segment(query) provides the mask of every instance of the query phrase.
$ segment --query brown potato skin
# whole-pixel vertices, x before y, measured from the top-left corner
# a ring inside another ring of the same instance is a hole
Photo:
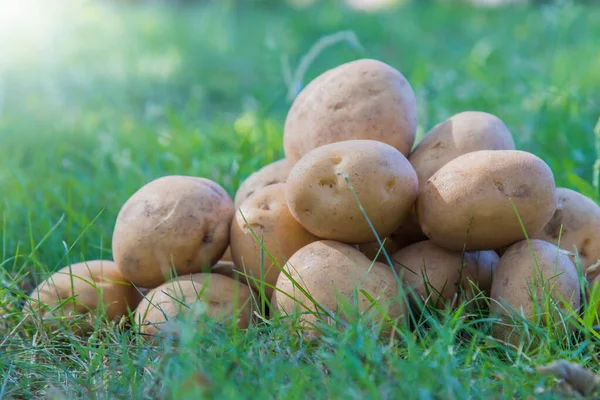
[[[356,244],[372,242],[376,239],[360,207],[343,174],[347,174],[355,191],[379,237],[385,237],[393,233],[408,216],[414,204],[418,188],[416,173],[406,158],[394,148],[384,143],[370,140],[352,140],[329,144],[313,150],[296,163],[290,172],[286,186],[286,200],[292,214],[304,228],[321,238]]]
[[[339,304],[335,293],[341,294],[348,301],[353,302],[353,292],[356,287],[366,291],[388,315],[392,319],[405,318],[406,311],[404,303],[398,299],[399,285],[391,268],[375,261],[370,271],[371,261],[352,246],[334,241],[325,240],[309,244],[295,253],[284,267],[294,280],[322,306],[334,312],[338,311]],[[272,302],[276,315],[289,314],[296,312],[317,311],[313,302],[308,299],[286,274],[281,273],[278,278],[276,286],[278,290],[273,293]],[[305,314],[299,317],[301,327],[310,329],[317,321],[317,316],[310,314]],[[362,314],[372,307],[371,301],[358,291],[358,310]],[[352,317],[341,311],[340,316],[347,320]],[[376,318],[380,322],[380,314]]]
[[[518,211],[528,235],[533,236],[540,232],[553,215],[556,205],[555,183],[552,172],[546,163],[534,155],[526,152],[513,150],[497,150],[472,152],[451,160],[431,177],[417,199],[416,208],[417,217],[424,233],[437,244],[450,250],[461,251],[464,247],[466,251],[496,249],[509,245],[525,238],[521,225],[512,205],[511,200]]]
[[[297,96],[287,116],[284,128],[284,148],[286,157],[293,166],[303,155],[316,148],[334,142],[357,139],[371,139],[389,144],[407,156],[412,148],[415,139],[417,120],[417,112],[415,96],[410,84],[400,72],[385,63],[370,59],[362,59],[341,65],[328,71],[311,81]]]
[[[515,150],[515,144],[510,132],[504,123],[497,117],[488,113],[476,111],[466,111],[454,115],[448,119],[434,126],[412,151],[408,158],[416,171],[421,189],[425,186],[430,177],[448,162],[457,157],[472,152],[482,150]]]
[[[229,243],[229,231],[234,212],[233,203],[225,190],[217,184],[207,179],[187,176],[166,176],[152,181],[144,186],[128,199],[119,212],[114,230],[112,244],[115,261],[124,277],[137,285],[152,288],[157,286],[174,276],[173,265],[178,276],[207,270],[221,258]]]
[[[76,263],[61,269],[39,284],[30,295],[32,300],[27,307],[42,317],[50,320],[55,317],[82,315],[88,313],[94,313],[102,303],[106,309],[106,315],[107,319],[114,321],[127,314],[129,309],[135,309],[142,297],[139,291],[122,276],[114,262],[106,260],[93,260],[85,262]],[[74,301],[66,301],[61,308],[54,312],[50,311],[58,306],[64,301],[74,296]]]
[[[292,166],[286,158],[268,164],[252,174],[241,183],[236,193],[234,203],[236,211],[246,199],[255,193],[270,185],[281,183],[285,183],[290,170]]]
[[[531,239],[530,246],[526,240],[521,241],[513,245],[505,251],[497,265],[491,291],[491,310],[494,315],[507,316],[512,314],[514,310],[529,320],[547,323],[551,319],[543,308],[542,295],[544,291],[542,285],[546,288],[545,292],[555,300],[562,311],[566,311],[561,301],[561,297],[566,301],[577,311],[580,306],[580,286],[576,268],[572,261],[553,244],[541,240]],[[494,330],[493,335],[500,340],[508,340],[512,343],[519,338],[514,335],[509,339],[511,327],[504,325],[497,325]],[[534,300],[530,295],[534,289],[538,300],[536,307]],[[558,319],[554,320],[558,327],[562,324]],[[532,251],[537,261],[537,267],[533,256]]]
[[[546,226],[533,238],[544,240],[556,245],[560,244],[561,248],[574,253],[576,249],[580,257],[582,271],[586,272],[589,267],[597,263],[600,258],[600,208],[594,201],[583,195],[567,188],[556,188],[558,200],[556,211]],[[588,279],[595,277],[600,271],[596,270],[587,275]]]
[[[231,254],[231,250],[229,245],[226,250],[222,256],[220,260],[221,261],[228,262],[232,262],[233,260]]]
[[[239,208],[232,223],[230,236],[232,256],[235,265],[235,269],[243,274],[251,275],[259,281],[264,281],[264,290],[267,297],[271,297],[273,289],[267,285],[275,286],[280,270],[295,252],[306,245],[320,239],[302,227],[290,212],[285,197],[286,184],[281,183],[266,187],[250,196]],[[250,227],[259,239],[264,239],[264,248],[275,258],[276,262],[272,261],[268,254],[264,251],[264,279],[261,278],[261,255],[262,247],[252,234]],[[248,284],[258,290],[261,284],[248,278]],[[240,275],[242,279],[246,280],[245,275]]]
[[[168,328],[168,321],[181,313],[189,313],[193,304],[203,302],[209,305],[206,314],[217,322],[222,322],[230,319],[239,310],[237,323],[238,327],[243,329],[248,327],[251,322],[252,312],[251,290],[247,286],[228,277],[218,274],[198,273],[184,276],[172,281],[165,283],[150,291],[137,307],[134,316],[135,322],[138,326],[141,333],[147,335],[156,335]],[[163,315],[167,315],[167,321]]]

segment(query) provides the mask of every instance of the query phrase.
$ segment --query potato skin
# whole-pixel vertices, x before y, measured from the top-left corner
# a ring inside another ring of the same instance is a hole
[[[284,268],[320,305],[334,312],[340,311],[336,293],[344,297],[346,301],[353,302],[354,288],[364,289],[393,320],[406,316],[405,304],[399,298],[399,285],[390,267],[375,262],[370,270],[371,261],[352,246],[333,241],[325,240],[312,243],[302,248],[292,256]],[[281,273],[278,278],[276,286],[278,290],[273,293],[272,304],[276,314],[290,314],[296,312],[304,313],[308,310],[317,311],[313,302],[308,299],[286,274]],[[358,311],[362,314],[372,307],[371,301],[358,291]],[[317,322],[317,316],[310,314],[305,314],[299,317],[301,327],[309,328]],[[352,311],[348,314],[342,311],[339,315],[346,320],[351,319]],[[375,319],[379,321],[381,316],[377,315]]]
[[[497,117],[489,113],[474,111],[466,111],[454,115],[448,119],[434,126],[412,151],[408,158],[415,170],[419,179],[420,189],[424,187],[430,177],[448,162],[457,157],[472,152],[482,150],[515,150],[515,144],[510,132],[504,123]]]
[[[253,194],[270,185],[281,183],[285,183],[290,170],[292,166],[286,158],[268,164],[252,174],[241,183],[236,193],[234,203],[236,209],[238,209],[245,200]]]
[[[51,320],[55,317],[82,315],[88,313],[95,313],[102,303],[106,309],[106,317],[110,320],[115,321],[128,313],[128,308],[132,310],[137,306],[142,297],[139,291],[122,276],[114,262],[106,260],[94,260],[74,264],[65,267],[56,272],[37,286],[30,295],[32,300],[27,307],[45,319]],[[64,301],[74,296],[74,301],[66,301],[61,308],[54,312],[50,311],[58,306]]]
[[[560,240],[560,247],[574,253],[576,248],[579,254],[583,273],[600,260],[600,208],[594,201],[583,195],[567,188],[557,188],[556,192],[558,199],[557,207],[554,215],[539,234],[535,235],[535,239],[540,239],[558,245]],[[599,274],[597,270],[588,274],[589,280]]]
[[[205,313],[217,322],[229,321],[237,312],[237,324],[239,328],[247,328],[251,322],[252,310],[251,290],[247,286],[228,277],[218,274],[199,273],[184,276],[172,281],[165,283],[150,291],[135,310],[134,319],[142,334],[149,335],[155,335],[169,327],[167,322],[183,312],[190,318],[195,318],[193,308],[203,302],[206,308],[200,307],[199,313]]]
[[[414,143],[416,130],[417,116],[415,95],[408,81],[399,71],[380,61],[369,59],[363,59],[340,65],[324,73],[309,83],[296,98],[287,116],[284,129],[284,148],[286,157],[293,166],[303,155],[316,148],[334,142],[357,139],[369,139],[384,142],[394,147],[404,155],[408,155]]]
[[[306,245],[320,239],[302,227],[290,212],[285,197],[286,184],[281,183],[266,187],[250,196],[239,208],[232,223],[230,235],[232,256],[237,271],[254,277],[259,281],[265,281],[264,290],[267,297],[271,297],[273,289],[267,285],[275,286],[280,269],[295,252]],[[262,247],[252,234],[250,227],[259,239],[264,239],[264,248],[275,258],[276,262],[272,261],[268,254],[264,251],[264,279],[261,279],[261,255]],[[248,284],[257,289],[262,284],[248,279]],[[245,276],[241,275],[242,279],[246,280]]]
[[[534,155],[526,152],[513,150],[497,150],[472,152],[451,160],[431,177],[417,199],[416,208],[417,217],[424,232],[429,238],[441,246],[451,250],[460,251],[464,246],[467,251],[495,249],[509,245],[525,238],[521,225],[512,205],[511,200],[518,211],[528,235],[533,236],[539,233],[553,215],[556,205],[555,183],[552,172],[546,163]]]
[[[376,241],[375,237],[360,207],[343,174],[347,175],[364,209],[380,238],[386,237],[396,230],[407,217],[413,207],[418,188],[416,173],[406,158],[394,148],[384,143],[370,140],[353,140],[329,144],[313,150],[296,163],[290,172],[286,186],[286,200],[292,214],[302,226],[317,237],[348,243],[366,243]]]
[[[497,266],[491,290],[491,310],[494,315],[507,316],[516,311],[524,317],[532,321],[539,321],[547,324],[551,318],[544,309],[543,296],[544,292],[555,300],[560,310],[565,311],[561,298],[570,303],[571,307],[577,311],[580,306],[580,287],[576,267],[567,255],[563,254],[555,245],[541,240],[532,239],[529,246],[526,240],[521,241],[508,248],[501,258]],[[494,336],[502,340],[508,340],[511,328],[504,325],[498,325],[493,332]],[[557,319],[553,319],[558,328],[562,323]],[[530,296],[534,289],[537,302]],[[511,343],[519,338],[513,335],[510,339]],[[535,261],[532,252],[537,260],[537,267]]]
[[[207,270],[221,258],[229,243],[229,231],[234,212],[233,203],[225,190],[217,184],[207,179],[187,176],[166,176],[155,180],[145,185],[126,201],[118,215],[112,241],[113,255],[118,266],[124,277],[135,284],[146,287],[155,287],[173,276],[173,265],[178,276]]]

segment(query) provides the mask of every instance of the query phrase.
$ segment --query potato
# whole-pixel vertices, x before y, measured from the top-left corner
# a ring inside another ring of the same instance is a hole
[[[600,261],[600,208],[595,202],[583,195],[567,188],[557,188],[556,192],[558,199],[556,210],[553,216],[543,229],[534,238],[547,241],[556,245],[560,243],[560,247],[573,253],[578,252],[580,259],[582,271],[586,272],[589,268]],[[600,271],[590,270],[587,278],[594,278]]]
[[[236,209],[240,207],[243,202],[254,193],[259,191],[263,188],[278,183],[285,183],[290,170],[291,166],[287,159],[281,159],[265,166],[252,174],[242,182],[236,193],[234,203]]]
[[[229,245],[226,250],[222,256],[220,260],[221,261],[228,262],[232,262],[233,260],[231,254],[231,250]]]
[[[467,253],[463,254],[442,248],[430,240],[426,240],[408,246],[394,253],[391,258],[397,273],[405,284],[413,290],[419,301],[439,309],[444,309],[450,306],[455,306],[462,300],[459,296],[461,287],[473,293],[473,288],[464,284],[468,284],[467,275],[469,275],[472,282],[483,290],[490,277],[486,274],[488,266],[484,264],[489,256],[481,252]],[[481,274],[477,273],[481,269]]]
[[[296,98],[286,118],[284,129],[284,148],[286,157],[293,166],[303,155],[316,148],[330,143],[356,139],[366,139],[375,140],[389,144],[407,156],[412,148],[415,139],[417,116],[415,96],[409,83],[399,71],[380,61],[368,59],[363,59],[341,65],[324,73],[308,84]]]
[[[384,246],[389,256],[390,256],[397,251],[412,244],[429,239],[422,232],[414,211],[411,211],[406,220],[402,223],[398,229],[388,236],[384,244]],[[377,241],[358,245],[361,252],[366,255],[369,259],[373,260],[376,256],[380,248],[380,246]],[[376,261],[382,262],[387,264],[387,260],[383,251],[381,251]]]
[[[476,287],[487,297],[489,297],[496,268],[500,258],[496,252],[491,249],[486,251],[477,251],[464,253],[465,261],[462,277],[461,284],[469,299],[476,294]]]
[[[207,179],[187,176],[166,176],[150,182],[137,191],[123,206],[118,215],[112,241],[113,255],[121,272],[126,279],[138,285],[146,287],[155,287],[169,279],[176,272],[178,276],[207,270],[221,258],[229,243],[229,231],[234,212],[233,203],[225,190],[217,184]]]
[[[525,238],[519,219],[513,207],[517,210],[528,235],[533,236],[539,233],[553,215],[556,205],[555,183],[552,172],[546,163],[534,155],[523,151],[507,150],[487,151],[483,150],[469,153],[451,160],[431,177],[417,199],[416,214],[424,233],[437,244],[450,250],[484,250],[500,248],[514,243]]]
[[[257,282],[248,278],[248,283],[257,290],[262,286],[267,297],[271,297],[280,269],[295,252],[306,245],[320,239],[302,227],[291,214],[287,205],[285,197],[286,184],[281,183],[266,187],[250,196],[240,207],[236,213],[231,229],[230,235],[232,256],[237,271],[256,278]],[[264,243],[265,252],[255,236]],[[264,261],[261,269],[261,252],[263,252]],[[276,260],[274,261],[269,257],[268,252]],[[246,275],[241,275],[244,280]]]
[[[508,317],[516,313],[535,323],[539,322],[556,324],[556,329],[560,329],[564,322],[557,318],[558,311],[555,307],[568,314],[564,301],[577,312],[580,306],[580,286],[576,268],[572,261],[559,248],[552,244],[541,240],[533,239],[528,242],[524,240],[519,242],[508,248],[501,258],[497,266],[491,290],[491,313],[504,318],[504,325],[497,325],[492,332],[496,338],[515,344],[520,337],[510,335],[513,324]],[[550,298],[554,301],[546,303]],[[519,321],[518,317],[515,322]]]
[[[139,327],[141,333],[147,335],[155,335],[169,327],[169,321],[181,314],[185,314],[187,319],[195,319],[204,313],[219,323],[227,323],[235,318],[239,328],[247,328],[251,322],[252,310],[251,290],[247,286],[228,277],[217,274],[198,273],[180,277],[172,281],[162,284],[148,293],[135,310],[134,318]]]
[[[64,317],[68,320],[75,316],[87,314],[95,314],[101,307],[106,313],[107,319],[115,321],[128,313],[128,309],[133,310],[138,304],[142,297],[139,291],[122,276],[114,262],[105,260],[93,260],[74,264],[65,267],[56,272],[37,286],[30,295],[31,300],[27,306],[27,310],[32,311],[52,324],[58,320]],[[83,331],[89,330],[92,326],[80,326]]]
[[[406,158],[398,151],[385,143],[369,140],[351,140],[326,145],[313,150],[296,163],[290,172],[286,186],[286,199],[291,212],[301,225],[316,236],[348,243],[366,243],[375,241],[376,239],[356,199],[357,195],[379,237],[383,238],[394,232],[407,217],[413,207],[418,188],[418,183],[414,170]],[[348,176],[356,195],[352,192],[345,178],[344,174]]]
[[[237,280],[241,278],[235,270],[235,264],[231,261],[225,261],[221,260],[211,267],[210,273],[214,273],[222,275]]]
[[[408,158],[415,170],[419,179],[420,189],[424,187],[430,177],[449,161],[459,156],[472,152],[482,150],[515,150],[515,144],[510,132],[503,122],[496,116],[484,112],[466,111],[455,115],[433,127],[412,151]]]
[[[339,242],[325,240],[309,244],[296,252],[284,267],[296,284],[285,274],[279,274],[276,286],[278,290],[273,293],[272,304],[276,314],[285,314],[313,312],[313,314],[304,314],[299,317],[299,325],[308,330],[317,322],[318,318],[314,313],[321,312],[310,299],[305,296],[297,284],[301,286],[317,303],[340,316],[344,321],[351,321],[356,309],[362,315],[367,315],[367,309],[378,314],[369,316],[380,322],[383,317],[373,307],[372,302],[358,290],[363,290],[378,303],[377,308],[394,320],[407,316],[405,306],[398,296],[400,288],[391,268],[375,261],[372,267],[369,259],[353,247]],[[345,301],[353,306],[352,310],[345,309]],[[388,331],[389,327],[386,323],[383,331]],[[355,294],[358,304],[354,304]],[[318,332],[312,334],[318,337]],[[320,314],[326,319],[326,315]]]

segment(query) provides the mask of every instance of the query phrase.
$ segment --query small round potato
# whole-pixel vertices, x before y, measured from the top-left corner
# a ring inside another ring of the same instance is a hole
[[[362,59],[341,65],[324,73],[309,83],[296,98],[287,116],[284,129],[284,148],[286,157],[293,166],[303,155],[316,148],[334,142],[358,139],[368,139],[388,143],[407,157],[414,143],[417,123],[417,115],[415,95],[409,83],[399,71],[380,61],[369,59]]]
[[[594,201],[583,195],[572,190],[558,187],[556,191],[558,199],[557,207],[553,216],[541,232],[534,237],[558,245],[560,239],[560,247],[568,251],[579,254],[582,272],[588,272],[587,277],[591,279],[600,273],[599,269],[586,271],[600,260],[600,208]]]
[[[568,314],[566,302],[573,310],[578,311],[580,304],[580,286],[576,268],[572,260],[553,244],[540,240],[533,239],[528,242],[524,240],[512,245],[501,257],[496,269],[491,291],[491,310],[494,315],[506,317],[516,314],[535,323],[551,324],[556,325],[556,329],[562,329],[564,321],[558,317],[558,311]],[[512,327],[515,322],[518,326],[519,319],[504,318],[504,324],[495,326],[492,334],[498,339],[515,343],[519,341],[519,335],[511,335]]]
[[[74,264],[64,267],[39,284],[30,295],[31,299],[27,307],[52,324],[57,319],[63,318],[70,319],[75,316],[94,313],[101,308],[105,310],[107,319],[115,321],[128,313],[128,309],[133,310],[138,304],[142,297],[139,291],[122,276],[117,267],[112,261],[102,260],[94,260]],[[81,327],[86,331],[86,327]]]
[[[552,172],[546,163],[534,155],[523,151],[508,150],[484,151],[470,152],[451,160],[431,177],[417,199],[416,208],[417,217],[424,233],[437,244],[450,250],[484,250],[500,248],[514,243],[525,238],[521,221],[529,237],[538,234],[552,217],[556,206],[555,182]]]
[[[287,205],[285,197],[286,184],[281,183],[268,186],[250,196],[240,207],[236,213],[231,229],[230,236],[232,256],[237,271],[255,278],[256,282],[252,279],[248,279],[248,284],[257,289],[263,285],[266,296],[270,298],[277,280],[280,270],[295,252],[306,245],[320,239],[302,227],[291,214]],[[263,241],[264,250],[256,238]],[[261,252],[263,256],[262,271],[261,270]],[[270,259],[268,252],[275,260]]]
[[[285,183],[287,179],[291,166],[287,159],[281,159],[265,166],[252,174],[242,182],[236,193],[234,203],[236,209],[240,207],[243,202],[254,193],[259,191],[267,186],[279,183]]]
[[[137,307],[134,315],[135,321],[139,326],[141,333],[147,335],[155,335],[169,326],[168,322],[181,314],[185,314],[187,319],[195,319],[204,313],[218,322],[230,322],[234,317],[239,328],[247,328],[251,322],[252,312],[251,290],[245,285],[230,278],[219,274],[198,273],[184,276],[172,281],[165,283],[150,291]]]
[[[429,239],[423,233],[416,217],[415,211],[411,211],[406,220],[402,223],[398,229],[388,236],[384,244],[384,247],[390,257],[393,254],[397,251],[417,242],[423,241]],[[369,259],[374,260],[379,251],[379,257],[375,260],[387,264],[387,260],[383,251],[380,251],[380,246],[377,241],[372,242],[359,245],[359,248]]]
[[[408,158],[416,171],[421,189],[424,187],[430,177],[449,161],[464,154],[481,150],[515,150],[515,144],[510,132],[503,122],[496,116],[484,112],[466,111],[455,115],[433,127],[412,151]]]
[[[380,238],[388,236],[397,229],[410,213],[416,199],[418,184],[415,171],[406,158],[398,151],[385,143],[369,140],[351,140],[326,145],[313,150],[296,163],[290,172],[286,186],[286,195],[287,203],[292,214],[301,225],[317,237],[349,243],[367,243],[377,240],[360,208],[361,204]],[[348,178],[355,192],[352,191],[346,178]]]
[[[343,320],[350,321],[357,311],[362,315],[367,315],[367,311],[377,313],[371,316],[376,321],[382,321],[382,315],[379,310],[393,320],[406,316],[404,303],[399,296],[400,287],[391,268],[380,263],[372,263],[367,257],[351,246],[337,242],[325,240],[312,243],[302,248],[291,257],[284,268],[292,279],[282,272],[279,276],[272,301],[276,314],[291,314],[296,312],[303,313],[299,318],[299,325],[309,331],[318,320],[327,320],[327,316],[322,314],[323,319],[314,314],[324,312],[316,308],[313,302],[306,297],[298,285],[323,307],[339,315]],[[378,304],[374,307],[372,301],[362,293],[363,289]],[[383,330],[389,332],[387,322]],[[351,309],[346,308],[347,303],[351,305]],[[355,294],[358,304],[354,304]]]
[[[119,213],[113,235],[112,245],[114,258],[124,277],[137,285],[154,288],[175,275],[183,275],[207,270],[221,258],[229,243],[229,231],[234,212],[232,200],[221,186],[207,179],[187,176],[167,176],[155,180],[142,187],[124,204]]]

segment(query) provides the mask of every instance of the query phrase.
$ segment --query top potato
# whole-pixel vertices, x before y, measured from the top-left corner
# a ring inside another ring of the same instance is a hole
[[[114,258],[124,277],[137,285],[145,287],[155,287],[169,279],[175,271],[178,275],[194,273],[207,270],[218,261],[225,251],[229,243],[229,231],[234,212],[233,203],[226,191],[217,184],[207,179],[187,176],[167,176],[152,181],[140,189],[124,204],[119,213],[113,235],[112,245]]]
[[[308,152],[313,149],[329,143],[355,139],[369,139],[384,142],[394,147],[404,155],[408,155],[414,143],[415,138],[417,117],[415,96],[409,83],[399,71],[382,62],[369,59],[363,59],[341,65],[324,73],[309,83],[296,98],[287,116],[284,129],[284,148],[286,157],[292,165]]]
[[[381,142],[370,140],[352,140],[328,144],[313,150],[296,163],[290,172],[286,186],[286,200],[293,217],[307,230],[317,237],[355,244],[372,242],[376,239],[360,207],[357,196],[379,237],[384,238],[396,230],[409,214],[414,204],[418,188],[416,173],[406,158],[397,150],[391,146]],[[355,196],[346,179],[346,175],[355,191]]]
[[[571,252],[577,251],[580,257],[582,271],[584,272],[600,260],[600,207],[592,200],[581,194],[567,188],[556,188],[558,201],[556,210],[552,218],[540,233],[534,237],[558,245],[560,240],[560,247]],[[587,278],[594,278],[600,271],[597,269],[588,271]]]
[[[544,161],[530,153],[512,150],[472,152],[456,158],[446,164],[431,177],[417,199],[416,208],[417,217],[425,234],[439,245],[450,250],[486,250],[504,247],[525,238],[520,219],[528,235],[533,236],[540,232],[553,215],[556,205],[555,184],[552,172]],[[513,205],[518,212],[519,216],[515,212]]]
[[[285,183],[290,170],[291,166],[287,159],[281,159],[265,166],[252,174],[245,180],[240,185],[236,193],[234,203],[237,210],[245,200],[253,194],[268,186],[279,183]]]
[[[420,188],[424,187],[427,181],[434,173],[451,160],[461,155],[475,151],[484,150],[515,150],[515,145],[511,133],[503,122],[496,116],[484,112],[466,111],[455,115],[433,127],[412,151],[408,158],[415,169],[419,180]]]

